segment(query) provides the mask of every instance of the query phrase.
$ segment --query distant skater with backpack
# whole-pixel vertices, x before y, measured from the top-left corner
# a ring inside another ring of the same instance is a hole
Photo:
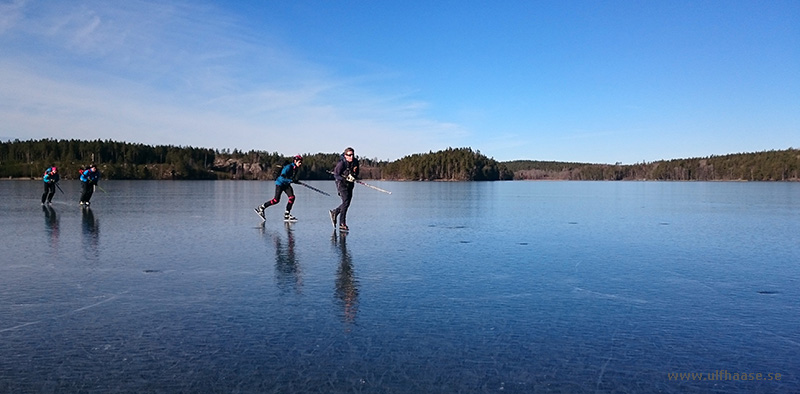
[[[281,194],[286,193],[288,200],[284,215],[284,221],[289,222],[297,221],[297,218],[291,215],[291,210],[295,201],[295,196],[291,183],[299,183],[297,178],[299,168],[302,164],[303,159],[301,155],[295,155],[291,163],[284,165],[280,174],[275,181],[275,195],[272,199],[253,209],[266,222],[265,211],[267,208],[280,202]]]
[[[79,206],[80,205],[88,207],[96,185],[98,184],[100,174],[95,165],[91,163],[87,168],[80,171],[80,178],[82,189]]]
[[[42,205],[46,204],[52,204],[52,199],[55,194],[57,183],[60,179],[58,172],[57,167],[54,166],[47,169],[46,170],[43,177],[44,187],[44,192],[42,195],[41,201]]]
[[[341,156],[333,171],[337,190],[342,202],[337,208],[329,211],[334,230],[337,228],[337,218],[339,223],[338,229],[345,232],[349,231],[346,219],[347,213],[352,199],[354,186],[359,174],[359,162],[355,156],[353,147],[347,147]]]

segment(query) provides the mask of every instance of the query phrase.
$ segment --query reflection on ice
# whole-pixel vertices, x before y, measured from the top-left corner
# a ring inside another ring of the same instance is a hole
[[[348,233],[339,231],[338,236],[335,230],[331,238],[334,246],[337,250],[340,259],[336,277],[336,297],[342,309],[342,317],[344,322],[349,325],[355,323],[358,307],[358,281],[354,273],[352,258],[347,249],[347,239]]]
[[[81,208],[82,214],[82,233],[84,257],[86,261],[90,261],[96,264],[99,260],[99,242],[100,238],[99,227],[99,221],[95,217],[91,208],[87,207]]]
[[[266,229],[265,223],[261,223],[261,233],[267,238],[271,239],[274,245],[275,261],[275,277],[278,288],[284,293],[302,293],[302,268],[296,257],[294,233],[292,229],[293,223],[288,222],[284,222],[283,226],[285,231],[283,235],[273,230]]]
[[[42,210],[44,211],[45,219],[46,230],[50,245],[54,249],[58,250],[59,230],[59,219],[55,210],[52,206],[42,204]]]

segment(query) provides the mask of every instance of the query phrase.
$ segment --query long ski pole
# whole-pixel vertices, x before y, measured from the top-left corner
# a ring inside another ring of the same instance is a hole
[[[379,188],[375,186],[371,185],[359,180],[356,180],[355,182],[362,185],[376,190],[382,192],[389,194],[392,194],[392,192]],[[334,174],[333,171],[328,170],[327,172],[333,175]]]
[[[61,188],[56,181],[55,185],[59,190],[62,194],[65,194]]]
[[[364,186],[371,188],[375,190],[389,194],[392,194],[392,192],[385,190],[375,186],[371,185],[359,180],[356,180],[355,182]]]
[[[95,185],[96,187],[105,193],[107,193],[107,191],[103,189],[103,188],[98,185]]]
[[[299,182],[297,183],[308,188],[314,191],[322,194],[326,196],[330,196],[331,195],[321,190],[306,184],[301,182]]]

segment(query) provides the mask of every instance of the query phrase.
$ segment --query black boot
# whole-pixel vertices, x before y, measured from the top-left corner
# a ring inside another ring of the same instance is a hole
[[[330,210],[329,213],[330,213],[330,217],[333,227],[334,231],[336,229],[337,225],[338,212],[337,212],[334,210]]]

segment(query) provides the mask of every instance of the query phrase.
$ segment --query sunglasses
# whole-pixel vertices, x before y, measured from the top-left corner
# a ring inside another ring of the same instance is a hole
[[[351,153],[346,154],[344,155],[347,156],[351,157],[354,155]]]

